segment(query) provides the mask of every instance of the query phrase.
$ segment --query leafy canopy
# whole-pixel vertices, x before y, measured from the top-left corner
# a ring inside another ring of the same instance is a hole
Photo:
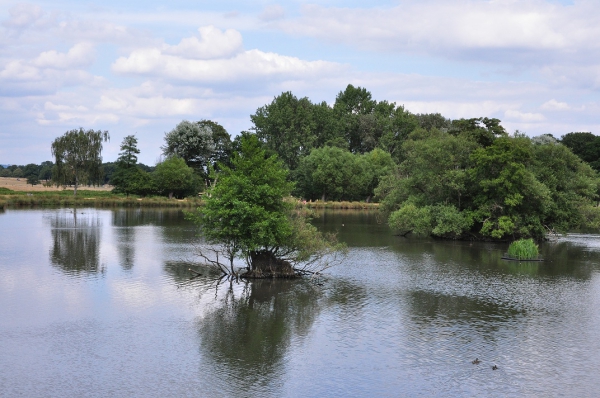
[[[224,165],[216,178],[214,186],[206,193],[204,206],[187,216],[201,226],[204,238],[209,244],[218,245],[229,259],[231,271],[233,273],[233,257],[240,257],[245,259],[253,272],[262,266],[254,260],[261,257],[272,258],[277,263],[297,264],[301,262],[307,264],[313,263],[325,256],[343,248],[337,244],[334,236],[325,236],[319,233],[315,227],[308,222],[307,213],[294,211],[290,196],[293,185],[287,180],[288,172],[276,155],[268,155],[255,135],[243,134],[240,139],[240,153],[234,152],[230,167]]]
[[[241,139],[241,153],[233,153],[231,168],[226,166],[220,172],[216,183],[207,196],[205,202],[205,206],[199,209],[200,215],[199,219],[205,239],[211,243],[227,243],[243,252],[255,251],[265,247],[272,248],[283,245],[292,233],[292,228],[287,216],[291,208],[289,202],[282,200],[290,195],[292,185],[287,180],[287,173],[276,156],[267,156],[255,135],[247,135]]]
[[[434,129],[414,131],[402,147],[404,160],[395,172],[382,180],[376,192],[383,200],[381,208],[389,213],[389,225],[400,231],[451,238],[472,237],[488,239],[501,239],[525,237],[542,238],[547,232],[566,232],[594,219],[591,210],[600,181],[598,175],[567,148],[550,139],[530,139],[522,135],[507,136],[495,119],[481,119],[460,120],[460,130],[446,132]]]
[[[102,147],[102,143],[109,140],[109,135],[108,131],[103,131],[85,130],[81,128],[78,130],[71,130],[67,132],[62,136],[55,139],[51,147],[52,154],[55,158],[55,166],[52,173],[52,178],[55,184],[60,185],[74,184],[74,195],[76,195],[78,185],[82,183],[96,183],[100,181],[102,160],[101,155]]]

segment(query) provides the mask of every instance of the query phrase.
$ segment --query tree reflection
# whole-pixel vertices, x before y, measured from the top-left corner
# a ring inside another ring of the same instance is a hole
[[[234,284],[220,300],[218,306],[199,322],[199,331],[202,342],[201,346],[202,352],[214,361],[219,373],[228,378],[234,378],[240,395],[249,394],[249,388],[270,383],[284,372],[283,365],[284,358],[294,336],[305,336],[311,327],[319,311],[318,301],[322,293],[314,285],[305,281],[267,280],[258,280],[244,285],[243,289],[237,289]]]
[[[133,227],[140,219],[141,209],[120,209],[112,212],[112,220],[117,241],[117,250],[119,254],[120,262],[121,267],[125,270],[129,270],[133,268],[135,255],[135,230]]]
[[[100,271],[99,258],[99,253],[101,226],[101,222],[97,215],[80,210],[74,209],[73,210],[54,213],[50,220],[51,232],[53,239],[53,244],[50,250],[50,260],[52,264],[59,267],[67,273],[78,273],[83,272],[94,273]]]

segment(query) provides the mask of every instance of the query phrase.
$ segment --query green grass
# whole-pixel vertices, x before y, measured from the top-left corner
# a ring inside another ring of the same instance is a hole
[[[312,202],[305,202],[307,203],[298,202],[298,207],[306,207],[312,209],[378,209],[379,204],[377,203],[356,202],[344,201],[332,201],[324,202],[319,200]]]
[[[511,243],[508,249],[508,255],[513,258],[521,260],[528,260],[537,259],[539,252],[538,247],[532,239],[521,239]]]
[[[107,191],[93,191],[79,190],[76,196],[72,195],[72,191],[34,192],[21,192],[11,191],[7,194],[6,189],[0,192],[0,207],[47,206],[74,206],[97,207],[197,207],[202,205],[201,199],[193,197],[182,200],[170,199],[166,197],[148,197],[142,198],[131,195],[129,198],[122,194],[117,194]]]

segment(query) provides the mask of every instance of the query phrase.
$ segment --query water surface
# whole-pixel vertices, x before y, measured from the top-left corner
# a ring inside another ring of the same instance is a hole
[[[507,245],[403,238],[394,236],[373,212],[323,212],[313,221],[321,230],[336,231],[350,249],[346,260],[319,279],[216,284],[217,275],[197,267],[193,248],[198,242],[195,229],[178,210],[131,209],[105,210],[82,208],[53,210],[6,210],[0,218],[0,396],[55,397],[104,396],[425,396],[594,397],[600,385],[600,235],[571,235],[541,246],[546,262],[522,264],[500,260]],[[189,267],[202,271],[202,277],[190,279]],[[470,363],[477,357],[480,365]]]

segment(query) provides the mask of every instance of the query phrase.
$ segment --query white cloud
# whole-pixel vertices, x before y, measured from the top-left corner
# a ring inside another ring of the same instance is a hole
[[[7,20],[2,22],[2,26],[14,29],[25,29],[39,22],[46,14],[40,6],[29,4],[17,4],[10,9],[9,12],[10,18]]]
[[[593,2],[581,1],[570,7],[537,0],[515,1],[490,1],[462,0],[450,2],[410,0],[391,8],[337,8],[311,5],[302,7],[302,16],[294,20],[287,20],[278,25],[281,30],[299,36],[309,36],[332,42],[337,42],[368,50],[407,52],[462,59],[467,58],[510,64],[515,62],[542,63],[548,60],[535,55],[546,52],[557,52],[564,55],[578,56],[577,51],[597,49],[600,44],[595,38],[600,34],[600,17]]]
[[[277,78],[275,79],[313,78],[338,72],[343,69],[342,65],[336,63],[324,61],[306,61],[296,57],[286,56],[270,52],[264,52],[256,49],[245,51],[238,51],[241,47],[241,35],[233,30],[222,33],[213,27],[201,28],[202,38],[202,43],[196,41],[192,38],[184,39],[179,45],[172,47],[138,49],[131,52],[129,56],[118,58],[112,65],[112,71],[122,74],[153,76],[173,81],[180,81],[200,83],[230,82],[251,79]],[[195,48],[197,56],[191,60],[184,48]],[[206,59],[198,59],[202,54],[207,54]],[[211,58],[217,55],[221,58]],[[224,47],[223,42],[229,45]],[[232,50],[236,51],[233,56]]]
[[[183,119],[198,120],[206,117],[222,123],[233,135],[252,126],[248,116],[285,90],[298,96],[333,103],[337,93],[349,83],[367,88],[377,100],[394,101],[414,113],[439,112],[449,118],[498,117],[509,132],[518,129],[533,135],[549,133],[559,136],[577,130],[599,132],[600,44],[600,11],[593,1],[577,1],[569,7],[547,0],[460,0],[452,2],[437,0],[404,0],[398,7],[337,8],[313,5],[301,8],[300,16],[286,15],[282,6],[243,5],[235,13],[227,6],[208,11],[172,8],[155,11],[152,7],[117,9],[108,4],[97,10],[74,2],[68,10],[60,3],[16,6],[5,14],[9,17],[0,23],[0,135],[0,160],[11,163],[47,160],[49,147],[39,149],[29,142],[47,142],[66,130],[79,127],[110,130],[115,145],[106,151],[116,159],[119,137],[138,132],[144,148],[141,161],[151,163],[159,153],[163,134]],[[242,35],[252,37],[252,49],[245,49]]]
[[[513,121],[529,123],[534,122],[541,122],[547,120],[543,114],[538,113],[522,112],[518,110],[510,109],[504,112],[504,115],[508,120]]]
[[[562,111],[569,110],[572,108],[565,102],[560,102],[554,99],[552,99],[542,104],[541,108],[542,110],[557,111]]]
[[[162,53],[176,56],[187,59],[205,60],[223,58],[229,58],[242,51],[242,36],[237,30],[229,29],[223,32],[219,29],[213,26],[199,27],[200,39],[192,37],[182,39],[178,45],[174,46],[164,45]]]
[[[78,43],[71,48],[67,53],[60,53],[54,50],[43,52],[31,63],[37,67],[42,68],[67,69],[85,67],[90,66],[94,60],[94,47],[89,43]]]

